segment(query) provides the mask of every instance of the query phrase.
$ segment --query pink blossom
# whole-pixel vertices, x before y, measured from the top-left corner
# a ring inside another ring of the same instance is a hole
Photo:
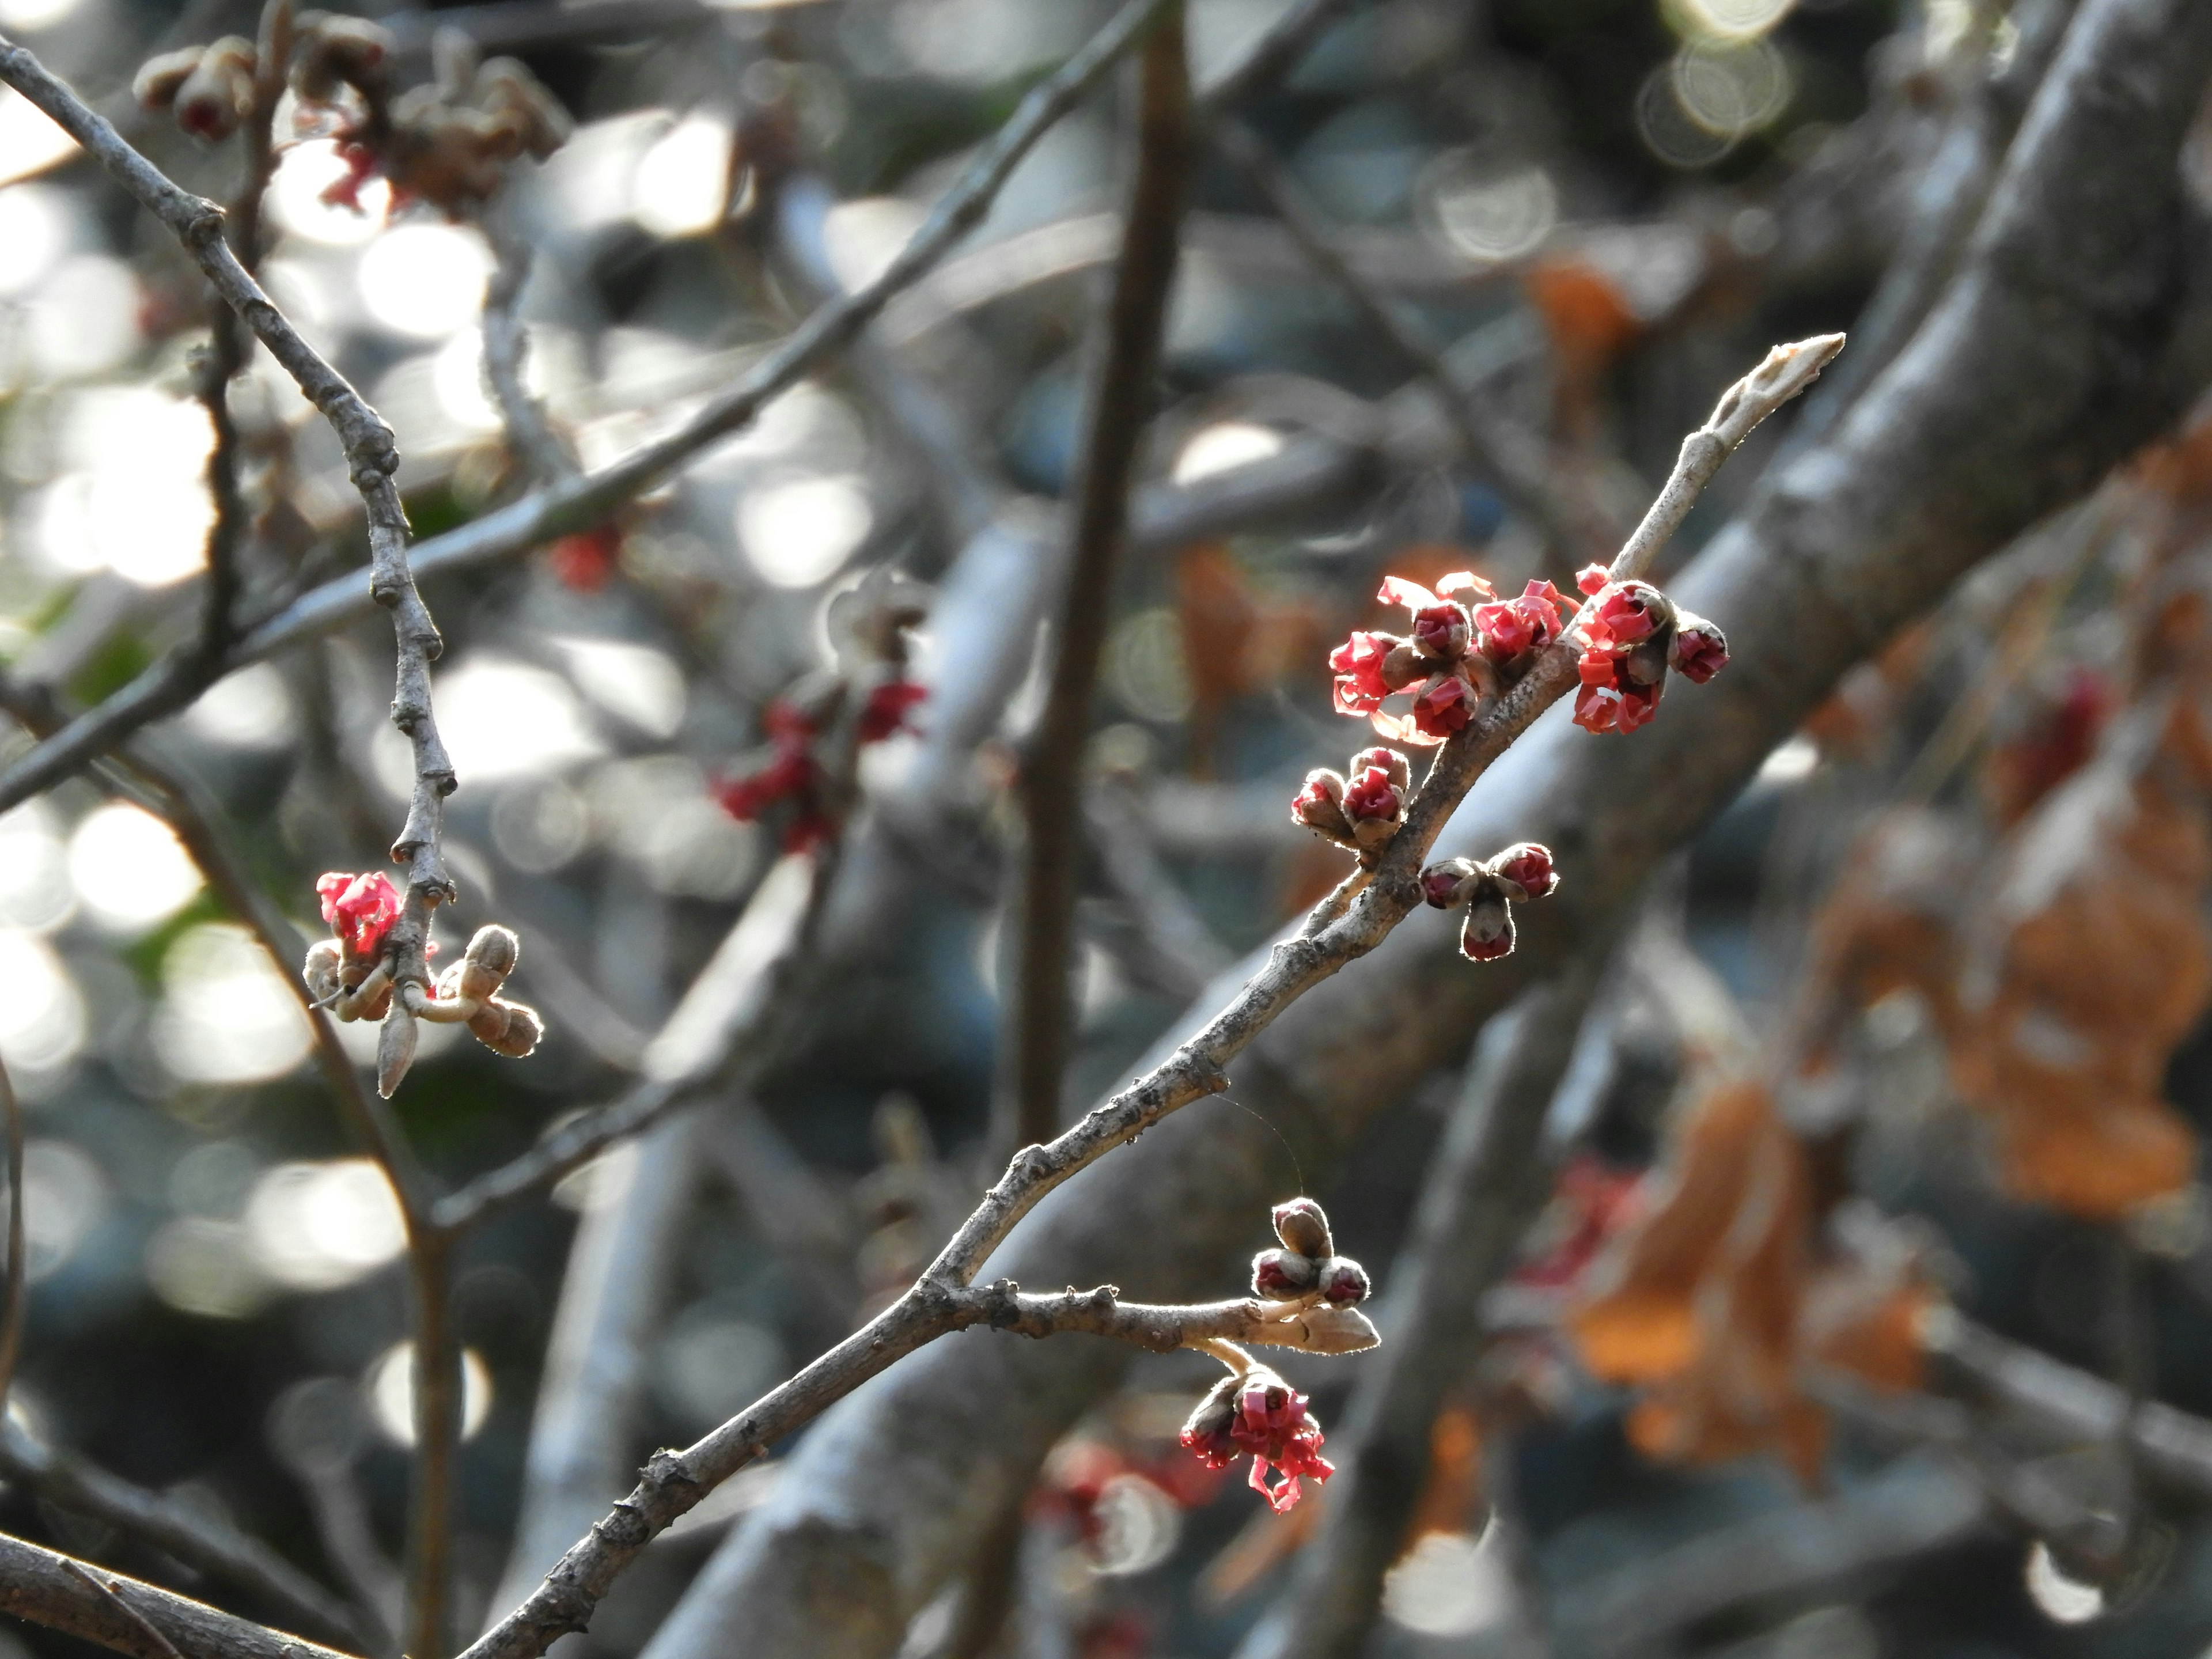
[[[1334,1467],[1319,1454],[1324,1439],[1319,1425],[1310,1414],[1308,1401],[1273,1370],[1257,1365],[1240,1377],[1224,1377],[1205,1398],[1181,1431],[1181,1443],[1210,1468],[1220,1469],[1247,1452],[1254,1458],[1249,1484],[1279,1513],[1292,1508],[1301,1498],[1300,1479],[1308,1476],[1325,1482]],[[1272,1465],[1284,1478],[1271,1489],[1266,1477]]]
[[[1601,646],[1586,652],[1578,662],[1578,674],[1582,683],[1575,704],[1574,722],[1594,732],[1632,732],[1652,719],[1663,684],[1663,678],[1647,685],[1638,685],[1626,672],[1627,652]]]
[[[1415,643],[1430,657],[1446,663],[1455,663],[1465,653],[1473,630],[1468,612],[1458,605],[1445,600],[1415,611],[1412,636]]]
[[[1662,600],[1656,592],[1639,583],[1624,584],[1605,596],[1596,607],[1595,617],[1584,629],[1593,644],[1631,645],[1651,635],[1666,619]]]
[[[343,872],[325,872],[316,883],[324,921],[331,926],[348,957],[357,962],[373,959],[401,912],[399,893],[381,871],[355,875]]]
[[[1493,661],[1505,662],[1547,645],[1558,637],[1563,616],[1567,609],[1556,587],[1548,581],[1530,580],[1523,594],[1514,599],[1477,607],[1473,617],[1481,633],[1484,651]]]

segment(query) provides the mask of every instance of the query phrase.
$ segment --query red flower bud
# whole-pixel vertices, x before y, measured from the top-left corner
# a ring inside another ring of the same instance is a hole
[[[1421,608],[1414,612],[1413,639],[1430,657],[1448,663],[1455,663],[1464,653],[1469,641],[1471,628],[1468,613],[1457,604],[1444,602]]]
[[[1509,897],[1534,898],[1549,895],[1559,884],[1550,850],[1540,844],[1519,843],[1504,850],[1490,861],[1489,869],[1509,885]]]
[[[1251,1283],[1255,1294],[1273,1299],[1288,1299],[1302,1296],[1315,1286],[1321,1264],[1311,1257],[1285,1249],[1263,1250],[1254,1258]]]
[[[1449,908],[1465,902],[1472,896],[1469,883],[1478,872],[1477,866],[1466,859],[1453,859],[1424,869],[1419,877],[1425,901],[1434,908]]]
[[[1383,680],[1383,661],[1403,642],[1395,636],[1380,633],[1356,631],[1330,653],[1329,665],[1336,678],[1334,684],[1334,707],[1340,714],[1370,713],[1394,689]]]
[[[1370,1284],[1366,1272],[1359,1263],[1348,1258],[1336,1257],[1323,1264],[1320,1273],[1319,1285],[1323,1299],[1334,1306],[1352,1306],[1365,1300],[1370,1293]]]
[[[1370,766],[1346,784],[1343,799],[1344,813],[1352,821],[1355,830],[1364,821],[1377,821],[1395,824],[1402,816],[1402,799],[1383,768]]]
[[[1309,1197],[1300,1196],[1274,1206],[1271,1217],[1275,1233],[1286,1249],[1308,1257],[1326,1258],[1334,1253],[1327,1217],[1321,1206]]]
[[[1705,684],[1728,663],[1729,653],[1725,637],[1718,628],[1707,620],[1688,613],[1681,613],[1668,658],[1674,669],[1695,684]]]
[[[1603,589],[1611,580],[1607,567],[1595,563],[1582,568],[1576,574],[1577,587],[1585,595],[1594,595]]]
[[[1593,643],[1632,644],[1648,636],[1671,620],[1671,608],[1658,591],[1639,581],[1620,585],[1599,602],[1595,617],[1586,627]]]
[[[1410,713],[1413,726],[1420,733],[1439,742],[1464,727],[1474,716],[1473,688],[1455,673],[1435,676],[1416,697]]]
[[[1353,827],[1344,810],[1345,780],[1332,770],[1321,768],[1309,773],[1304,783],[1291,802],[1291,815],[1295,822],[1340,842],[1349,842],[1353,837]]]
[[[1350,771],[1355,775],[1372,768],[1379,768],[1386,773],[1392,787],[1402,794],[1411,789],[1410,763],[1406,756],[1393,749],[1378,745],[1362,750],[1352,758]]]
[[[1484,962],[1499,959],[1510,954],[1514,947],[1516,931],[1510,902],[1498,884],[1492,879],[1478,890],[1468,908],[1462,929],[1461,950],[1470,960]]]

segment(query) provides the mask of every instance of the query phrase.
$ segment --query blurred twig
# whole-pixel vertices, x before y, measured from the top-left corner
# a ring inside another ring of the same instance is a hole
[[[1130,483],[1157,397],[1154,381],[1177,259],[1180,220],[1192,157],[1190,94],[1180,0],[1158,20],[1142,49],[1136,167],[1091,404],[1043,710],[1024,746],[1019,782],[1025,830],[1020,897],[1018,963],[1007,1026],[1006,1115],[994,1138],[1000,1150],[1048,1141],[1057,1131],[1070,1026],[1073,919],[1084,842],[1080,793],[1093,696],[1111,611],[1110,597],[1127,518]]]

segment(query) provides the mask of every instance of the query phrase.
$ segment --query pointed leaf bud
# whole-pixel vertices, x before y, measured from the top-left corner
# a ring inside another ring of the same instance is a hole
[[[377,1089],[380,1097],[391,1099],[411,1066],[417,1048],[417,1019],[401,1000],[393,1000],[384,1018],[378,1042]]]

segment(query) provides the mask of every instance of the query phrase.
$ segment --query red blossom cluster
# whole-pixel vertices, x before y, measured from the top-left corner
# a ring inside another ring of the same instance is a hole
[[[1538,843],[1517,843],[1484,862],[1455,858],[1425,868],[1419,876],[1423,896],[1428,904],[1439,908],[1465,908],[1460,949],[1466,957],[1478,962],[1496,960],[1511,953],[1516,936],[1512,904],[1547,896],[1559,885],[1551,851]]]
[[[1558,637],[1567,607],[1550,582],[1531,581],[1516,599],[1498,602],[1490,584],[1469,571],[1442,577],[1434,591],[1403,577],[1384,577],[1377,596],[1380,602],[1407,606],[1413,617],[1412,632],[1406,636],[1358,630],[1330,654],[1338,712],[1366,714],[1379,734],[1390,740],[1419,744],[1437,744],[1468,724],[1480,699],[1512,684],[1540,649]],[[1409,705],[1402,714],[1384,708],[1386,700],[1410,693]]]
[[[326,872],[316,883],[323,918],[343,948],[347,965],[372,966],[381,953],[382,942],[400,915],[401,897],[386,873],[374,871],[356,875],[345,872]]]
[[[1729,660],[1725,638],[1713,623],[1676,608],[1666,596],[1648,584],[1634,580],[1613,585],[1605,568],[1593,564],[1578,574],[1577,586],[1597,600],[1592,615],[1581,625],[1584,649],[1578,664],[1580,683],[1574,711],[1576,723],[1594,732],[1632,732],[1653,718],[1669,667],[1698,684],[1710,680]]]
[[[723,809],[740,822],[755,822],[774,811],[785,812],[781,844],[787,854],[808,852],[834,834],[837,824],[828,799],[829,775],[819,750],[831,732],[833,722],[785,697],[771,701],[763,715],[763,727],[770,745],[770,758],[754,772],[720,783],[714,793]],[[854,738],[860,746],[879,742],[912,727],[909,716],[927,696],[926,689],[912,682],[894,679],[878,685],[866,695],[854,720]]]
[[[1248,1452],[1254,1458],[1249,1482],[1279,1514],[1299,1502],[1303,1476],[1326,1482],[1334,1467],[1319,1454],[1324,1437],[1306,1398],[1271,1369],[1256,1364],[1241,1374],[1224,1376],[1206,1395],[1180,1432],[1181,1443],[1211,1469],[1224,1468]],[[1284,1477],[1271,1488],[1266,1477],[1271,1466]]]

